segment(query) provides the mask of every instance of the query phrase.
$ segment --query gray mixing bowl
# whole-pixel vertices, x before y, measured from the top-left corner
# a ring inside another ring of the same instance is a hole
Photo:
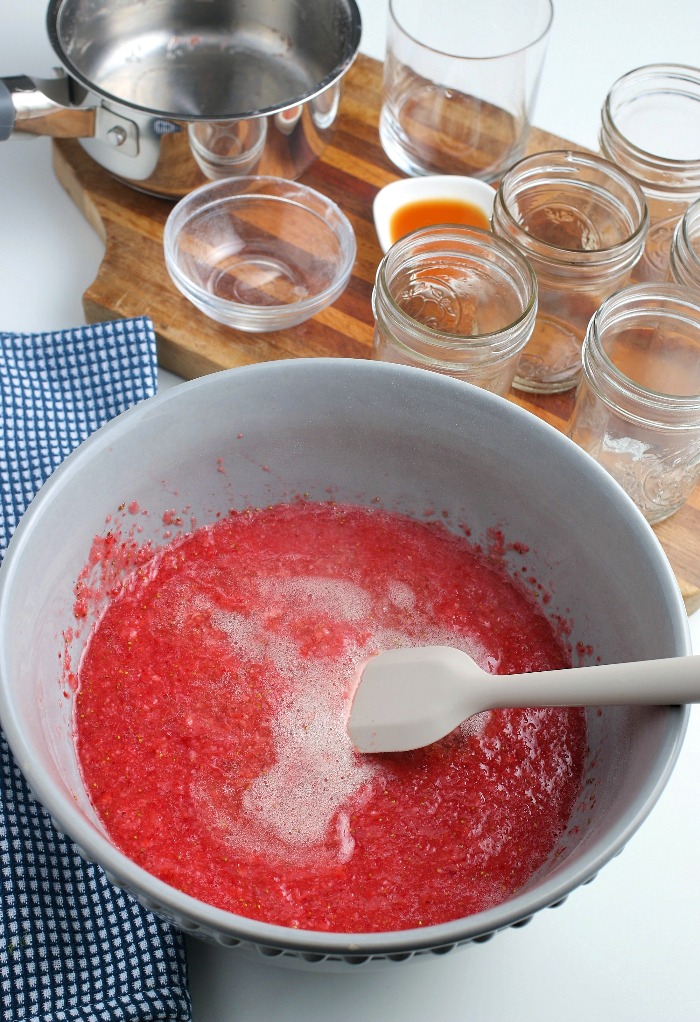
[[[111,879],[156,912],[189,932],[283,963],[335,968],[376,960],[402,961],[425,952],[441,953],[521,923],[593,877],[621,849],[652,809],[674,766],[686,724],[688,708],[613,708],[589,713],[590,756],[585,783],[562,848],[517,895],[492,910],[441,925],[389,933],[347,934],[301,931],[260,923],[208,906],[153,878],[112,847],[88,802],[77,767],[71,735],[71,700],[63,696],[58,657],[64,631],[72,622],[73,588],[95,536],[105,533],[107,516],[137,500],[142,540],[166,543],[165,508],[186,508],[202,525],[230,507],[267,504],[301,493],[326,501],[331,486],[334,499],[363,504],[379,497],[383,506],[419,515],[428,507],[450,511],[452,520],[467,522],[476,540],[496,525],[508,540],[528,545],[528,566],[552,593],[551,612],[573,620],[572,642],[592,647],[594,655],[611,662],[691,653],[685,609],[668,562],[653,533],[627,496],[597,464],[558,432],[508,401],[441,375],[396,365],[350,360],[301,359],[224,371],[178,387],[138,406],[100,430],[60,467],[35,499],[12,540],[0,576],[0,715],[11,747],[36,796],[87,857],[101,864]],[[77,658],[84,637],[77,636],[72,653]]]

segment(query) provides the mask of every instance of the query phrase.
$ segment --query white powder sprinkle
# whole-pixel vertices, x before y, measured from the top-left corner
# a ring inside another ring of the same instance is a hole
[[[216,824],[226,830],[232,845],[250,847],[253,833],[279,854],[299,856],[316,855],[319,847],[331,839],[339,862],[349,862],[355,849],[351,828],[352,804],[370,793],[373,781],[385,769],[379,760],[357,757],[346,730],[350,699],[364,662],[378,650],[407,645],[409,635],[417,628],[423,643],[454,643],[454,636],[427,628],[410,587],[394,580],[390,585],[390,600],[404,610],[409,632],[383,628],[369,629],[369,638],[344,649],[342,658],[304,655],[295,641],[292,630],[284,626],[287,614],[292,622],[300,612],[337,621],[366,623],[372,621],[372,595],[352,582],[323,577],[302,576],[291,579],[251,580],[253,602],[266,608],[254,618],[244,612],[209,608],[212,624],[226,634],[236,654],[247,660],[274,662],[276,673],[287,681],[287,691],[277,704],[271,724],[275,753],[274,765],[254,779],[242,796],[244,819],[220,818]],[[487,715],[479,715],[464,725],[465,733],[480,734]],[[482,665],[485,659],[483,650],[467,649]]]
[[[356,760],[346,731],[344,718],[332,704],[323,702],[307,691],[294,694],[278,714],[273,723],[277,754],[277,761],[270,771],[260,776],[250,786],[243,797],[243,806],[250,817],[288,844],[294,846],[310,846],[323,842],[335,816],[343,805],[374,776],[377,768],[367,760]],[[348,840],[341,841],[347,853]]]

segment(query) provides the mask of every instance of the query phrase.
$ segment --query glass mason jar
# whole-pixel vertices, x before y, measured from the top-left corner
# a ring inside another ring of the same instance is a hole
[[[373,357],[378,360],[411,365],[453,376],[502,396],[510,389],[517,362],[534,326],[537,304],[537,284],[531,267],[513,245],[480,228],[446,225],[423,228],[407,235],[390,248],[378,267],[372,299],[375,322]]]
[[[700,291],[700,198],[690,206],[676,226],[671,245],[669,273],[669,279],[677,283]]]
[[[552,393],[573,389],[580,375],[582,341],[591,316],[607,296],[626,283],[643,249],[648,222],[647,206],[641,188],[628,174],[594,154],[564,150],[539,153],[519,161],[504,175],[493,205],[492,228],[496,234],[513,242],[530,261],[538,281],[539,306],[534,333],[519,362],[513,384],[517,389],[537,393]]]
[[[650,226],[643,257],[635,271],[635,280],[664,280],[667,273],[671,240],[677,221],[691,203],[700,196],[700,69],[683,65],[654,64],[641,67],[621,77],[612,86],[602,107],[599,140],[601,154],[635,178],[644,191],[650,211]]]
[[[681,507],[700,479],[700,294],[674,284],[648,282],[628,286],[607,299],[591,320],[582,349],[583,373],[567,435],[590,454],[620,483],[651,524],[662,521]]]

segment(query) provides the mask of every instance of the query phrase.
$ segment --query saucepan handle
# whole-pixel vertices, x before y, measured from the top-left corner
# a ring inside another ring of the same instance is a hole
[[[95,107],[74,107],[71,102],[69,78],[64,74],[53,79],[37,79],[24,75],[0,78],[0,142],[12,136],[48,136],[56,138],[84,138],[93,136],[95,125]]]

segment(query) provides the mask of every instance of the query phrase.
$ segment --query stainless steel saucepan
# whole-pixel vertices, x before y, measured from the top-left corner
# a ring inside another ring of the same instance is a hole
[[[113,174],[139,190],[176,199],[208,179],[254,173],[296,178],[308,168],[329,141],[337,112],[342,78],[357,54],[362,24],[355,0],[147,0],[49,0],[47,15],[49,40],[62,65],[53,79],[39,79],[25,75],[0,78],[0,139],[22,135],[78,138],[91,157]]]

